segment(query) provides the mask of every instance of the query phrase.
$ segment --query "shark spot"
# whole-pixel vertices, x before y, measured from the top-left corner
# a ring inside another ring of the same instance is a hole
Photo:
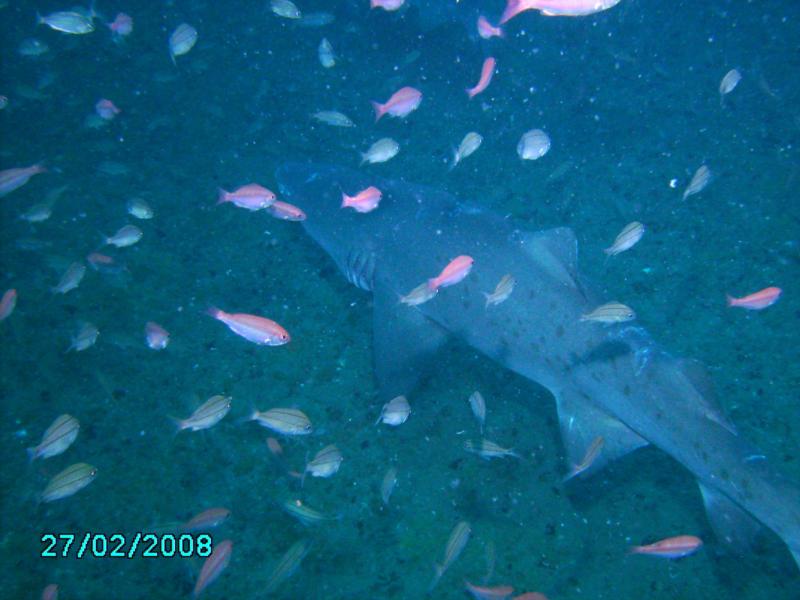
[[[631,392],[629,385],[625,385],[623,389],[623,393],[626,397],[629,396],[630,396]]]
[[[562,338],[564,334],[564,329],[562,325],[558,325],[558,326],[556,329],[556,335],[558,338]]]

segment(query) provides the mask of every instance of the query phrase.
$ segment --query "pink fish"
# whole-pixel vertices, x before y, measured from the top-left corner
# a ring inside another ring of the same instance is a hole
[[[243,186],[232,192],[228,192],[222,189],[218,189],[218,204],[226,202],[231,202],[238,207],[253,211],[266,208],[270,206],[275,202],[276,198],[275,194],[271,191],[258,184],[252,183]]]
[[[15,307],[17,299],[17,294],[16,290],[12,288],[5,292],[0,300],[0,321],[4,320],[11,315]]]
[[[401,118],[406,116],[418,107],[422,99],[422,93],[418,90],[412,87],[403,87],[392,95],[384,104],[372,101],[376,116],[376,123],[385,114],[392,116]]]
[[[529,10],[537,10],[546,16],[584,16],[607,10],[618,4],[621,0],[508,0],[506,7],[501,17],[500,24],[502,25],[520,13]]]
[[[483,587],[474,585],[465,580],[465,586],[467,591],[477,600],[507,600],[513,593],[513,588],[509,586]]]
[[[382,192],[373,185],[359,192],[354,196],[349,196],[342,192],[342,208],[350,207],[361,213],[366,213],[376,209],[382,197]]]
[[[502,29],[494,26],[482,15],[478,17],[477,28],[479,35],[482,39],[489,39],[493,37],[504,37],[504,33]]]
[[[41,596],[41,600],[58,600],[58,584],[48,584],[43,590]]]
[[[387,11],[393,11],[397,10],[402,7],[406,0],[370,0],[370,8],[373,9],[377,8],[381,8]]]
[[[480,80],[474,87],[465,89],[470,99],[476,95],[484,91],[488,86],[493,76],[496,65],[496,60],[492,57],[488,57],[484,62],[481,71]]]
[[[146,339],[148,347],[154,350],[161,350],[166,348],[169,342],[169,333],[165,329],[155,322],[150,321],[146,323],[145,329]]]
[[[231,557],[232,549],[232,540],[225,540],[216,544],[210,556],[207,558],[202,567],[193,592],[193,596],[197,598],[203,590],[216,580],[222,573],[228,565]]]
[[[106,268],[111,268],[115,263],[113,257],[97,252],[93,252],[86,256],[87,261],[92,268],[96,270],[102,270]]]
[[[267,318],[248,314],[237,313],[233,314],[225,312],[215,307],[210,307],[207,312],[212,317],[224,323],[230,330],[251,342],[261,345],[278,346],[288,343],[291,339],[289,333],[277,323]]]
[[[299,208],[291,204],[284,202],[275,200],[270,206],[266,208],[267,212],[274,217],[285,220],[294,221],[304,221],[306,218],[306,214]]]
[[[437,290],[441,287],[447,287],[456,284],[465,278],[469,273],[475,260],[471,257],[466,255],[461,255],[452,260],[442,271],[437,277],[428,280],[428,288],[431,290]]]
[[[101,118],[105,120],[113,120],[121,111],[111,100],[105,99],[100,99],[95,106],[95,113]]]
[[[133,18],[124,13],[118,13],[113,22],[106,24],[115,36],[123,37],[129,35],[133,29]]]
[[[739,307],[751,310],[761,310],[770,306],[778,301],[782,293],[782,289],[777,287],[769,287],[741,298],[735,298],[729,295],[726,296],[727,300],[728,307]]]
[[[690,555],[698,550],[703,544],[702,540],[698,537],[685,535],[668,538],[645,546],[633,546],[628,553],[639,554],[644,554],[669,558],[678,558]]]
[[[231,511],[223,507],[215,507],[204,511],[196,515],[188,521],[181,525],[181,531],[186,532],[206,531],[209,529],[216,527],[225,521],[230,515]]]
[[[33,175],[45,172],[47,171],[41,164],[36,164],[29,167],[21,168],[14,168],[0,171],[0,198],[4,196],[26,184]]]

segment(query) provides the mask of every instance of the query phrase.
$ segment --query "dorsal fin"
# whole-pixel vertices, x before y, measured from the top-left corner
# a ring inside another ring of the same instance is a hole
[[[572,287],[578,287],[577,272],[577,240],[572,229],[565,227],[561,227],[539,232],[518,232],[517,236],[521,245],[529,255],[559,282]]]

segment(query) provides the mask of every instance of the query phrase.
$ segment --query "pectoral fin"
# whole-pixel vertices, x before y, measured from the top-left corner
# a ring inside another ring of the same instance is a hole
[[[580,393],[573,390],[562,390],[556,397],[561,431],[571,469],[583,462],[587,452],[598,437],[602,437],[602,448],[588,467],[583,472],[595,472],[610,462],[648,444],[648,442],[621,422],[600,409],[589,399],[583,398]]]
[[[735,554],[744,554],[750,550],[753,542],[761,527],[757,521],[745,511],[723,494],[698,482],[702,495],[708,518],[717,537],[731,549]]]
[[[397,395],[409,393],[423,375],[429,371],[433,355],[447,339],[447,332],[434,322],[430,320],[417,308],[400,303],[396,294],[382,286],[378,286],[374,291],[374,359],[375,371],[383,398],[391,398]]]

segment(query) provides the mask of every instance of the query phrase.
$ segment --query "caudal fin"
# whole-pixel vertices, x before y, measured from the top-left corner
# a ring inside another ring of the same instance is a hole
[[[375,122],[377,122],[383,116],[384,112],[383,105],[375,101],[371,101],[371,103],[375,112]]]
[[[225,190],[221,188],[217,188],[218,192],[218,195],[217,204],[221,204],[227,202],[227,198],[228,192]]]

